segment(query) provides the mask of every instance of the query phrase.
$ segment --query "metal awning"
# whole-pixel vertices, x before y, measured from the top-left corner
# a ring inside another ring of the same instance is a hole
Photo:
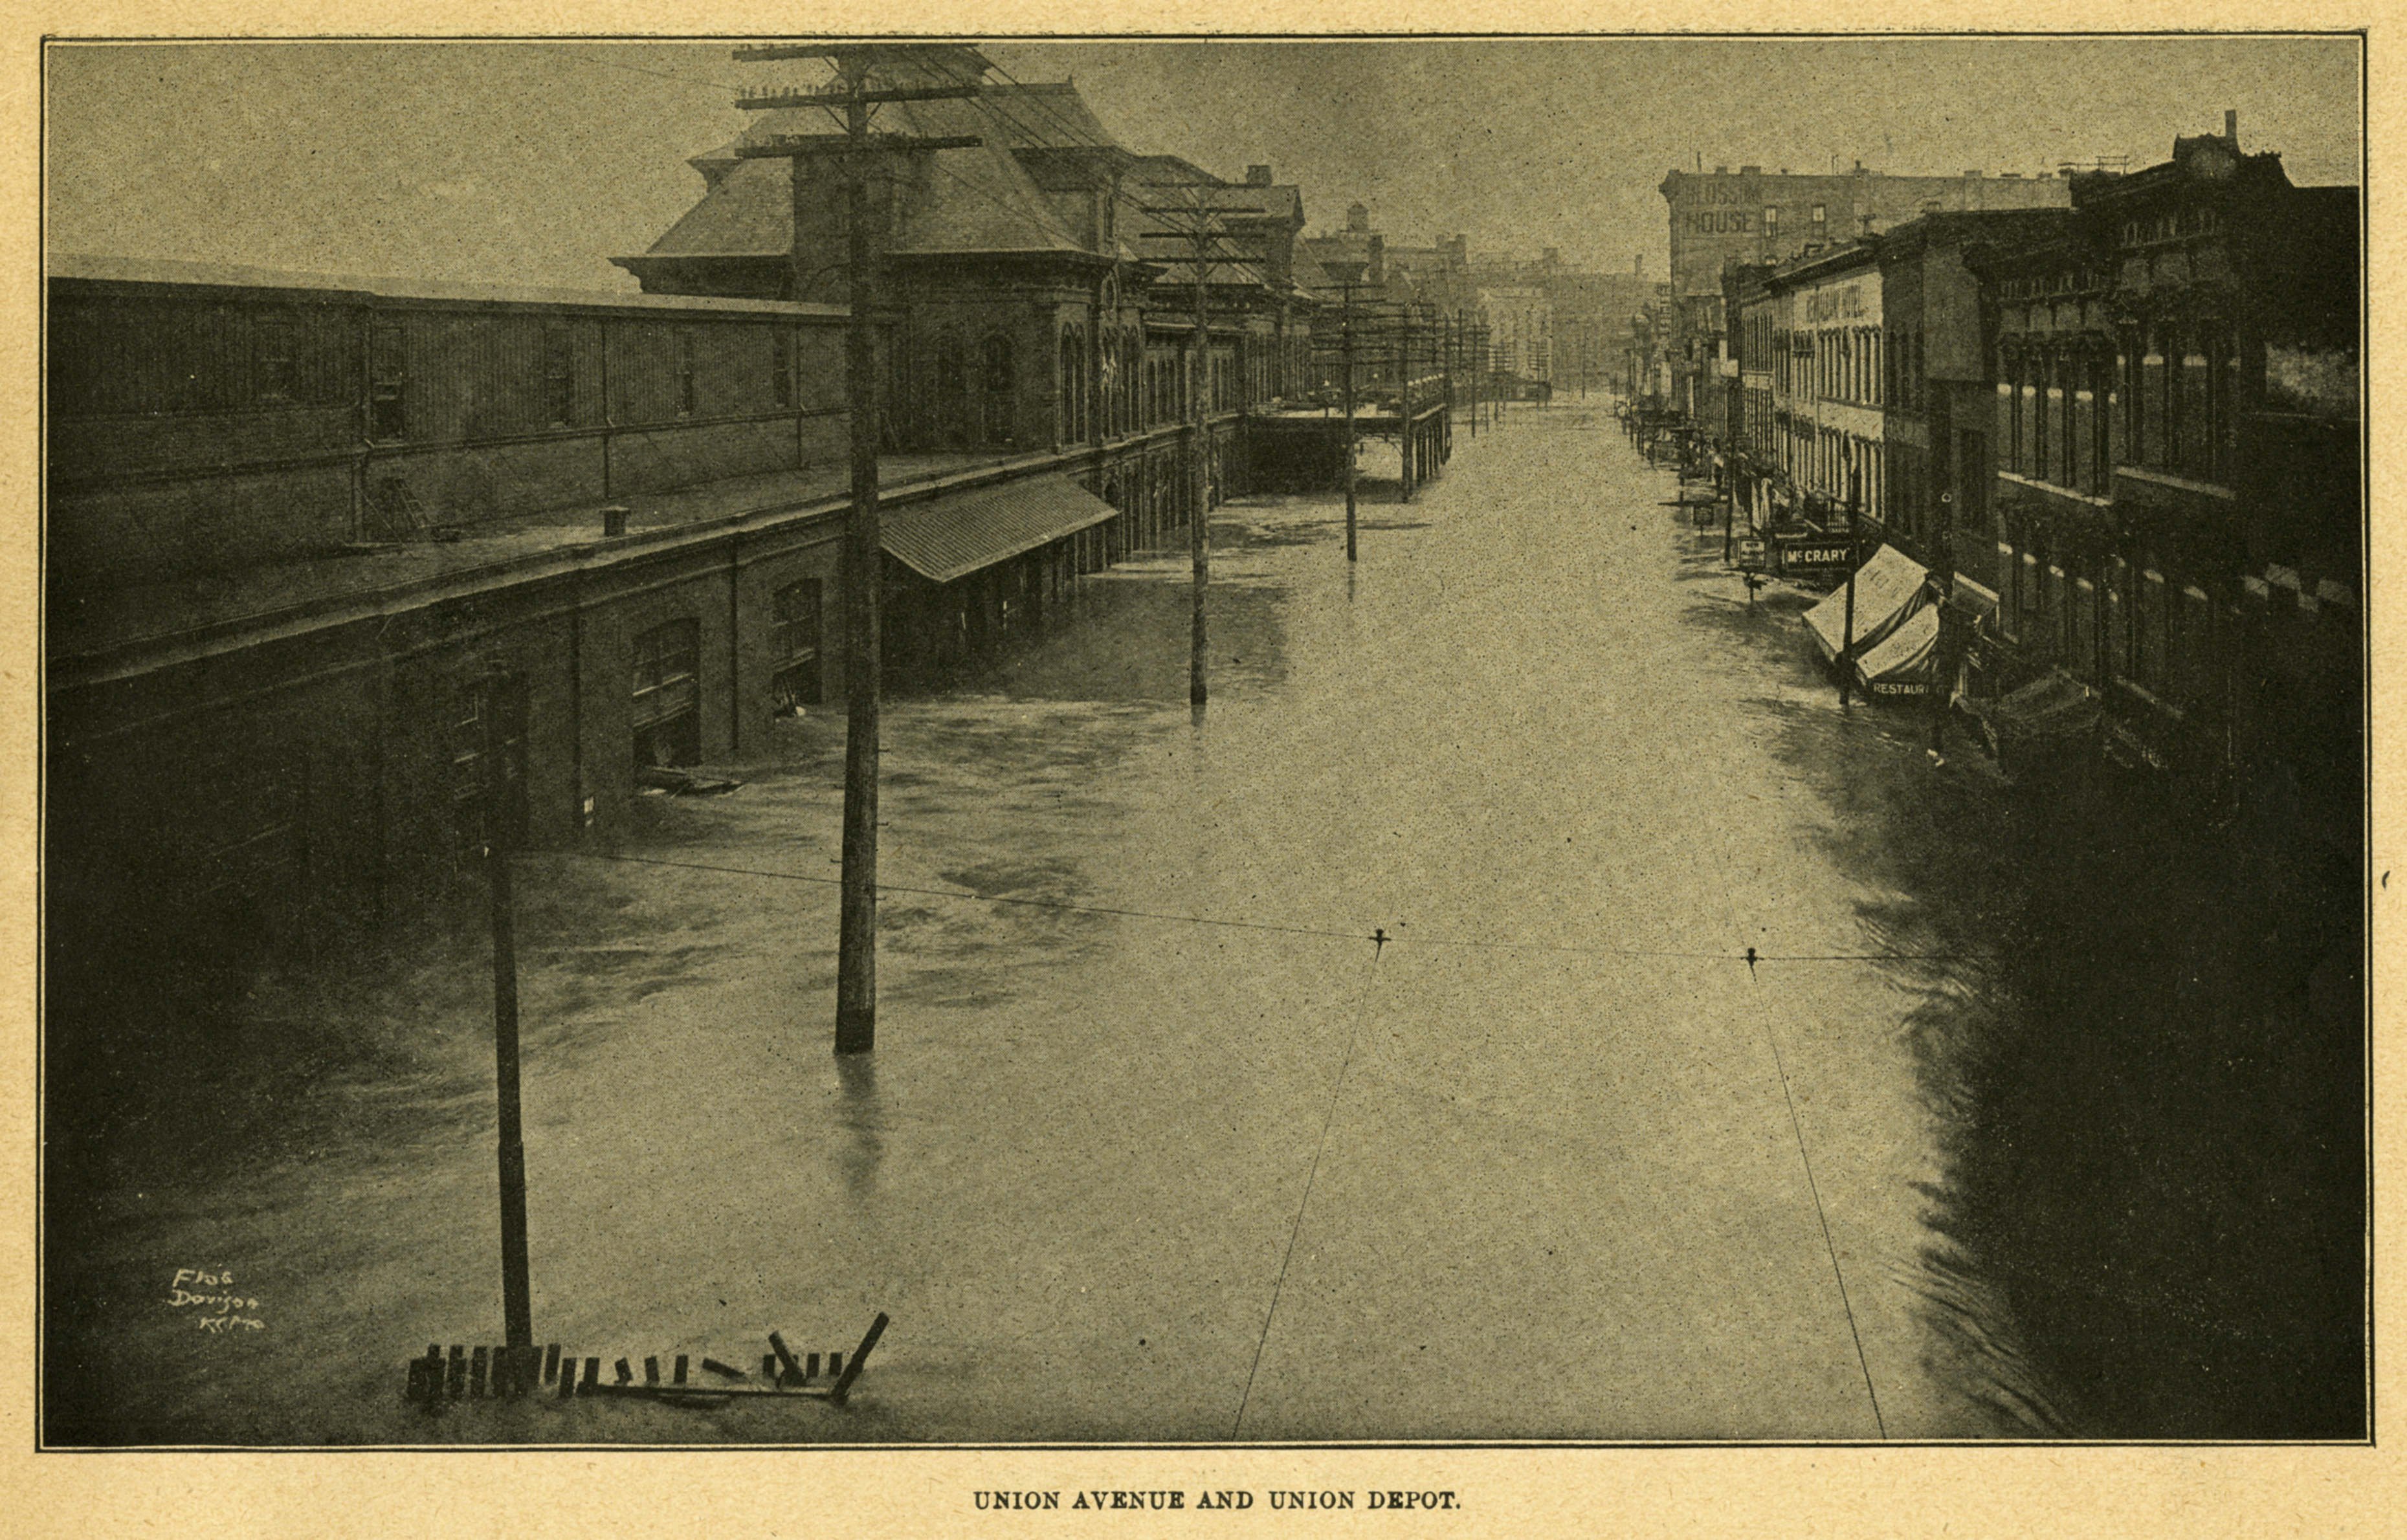
[[[948,582],[1114,517],[1118,511],[1061,474],[1044,474],[880,510],[881,548],[920,575],[937,583]]]

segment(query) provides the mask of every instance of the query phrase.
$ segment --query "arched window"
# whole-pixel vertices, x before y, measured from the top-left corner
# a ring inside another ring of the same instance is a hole
[[[959,446],[966,438],[966,404],[967,384],[961,343],[958,336],[948,332],[940,334],[935,342],[931,429],[933,438],[941,445]]]
[[[1083,330],[1075,326],[1064,329],[1061,334],[1058,382],[1061,437],[1066,442],[1083,442],[1089,437],[1086,346]]]
[[[980,358],[981,384],[981,437],[987,444],[1007,445],[1016,442],[1016,371],[1012,340],[1004,333],[991,333],[982,342]]]

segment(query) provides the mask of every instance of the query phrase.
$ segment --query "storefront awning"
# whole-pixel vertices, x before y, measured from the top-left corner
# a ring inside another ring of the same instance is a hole
[[[1926,569],[1891,546],[1885,545],[1855,573],[1851,658],[1861,658],[1926,603]],[[1825,661],[1837,659],[1847,638],[1847,586],[1844,584],[1803,616]]]
[[[1937,649],[1942,617],[1938,607],[1926,604],[1918,608],[1874,647],[1861,654],[1857,671],[1866,692],[1873,696],[1900,696],[1923,694],[1931,688],[1937,671]]]
[[[881,547],[922,577],[937,583],[948,582],[1115,517],[1118,511],[1061,474],[1045,474],[880,510]]]

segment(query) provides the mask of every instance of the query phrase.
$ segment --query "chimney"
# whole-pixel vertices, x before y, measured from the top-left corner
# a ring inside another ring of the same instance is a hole
[[[1983,174],[1979,168],[1971,168],[1964,171],[1963,176],[1969,179],[1979,179]]]
[[[1368,211],[1366,205],[1359,202],[1348,205],[1346,230],[1350,232],[1360,233],[1368,231]]]
[[[1272,166],[1265,164],[1251,164],[1246,167],[1246,186],[1272,186]]]
[[[2239,144],[2237,127],[2237,110],[2227,109],[2225,116],[2224,136],[2236,149]]]
[[[1749,177],[1760,175],[1760,165],[1742,165],[1740,169],[1740,175]]]
[[[1729,168],[1727,164],[1716,164],[1714,174],[1717,176],[1729,176]]]

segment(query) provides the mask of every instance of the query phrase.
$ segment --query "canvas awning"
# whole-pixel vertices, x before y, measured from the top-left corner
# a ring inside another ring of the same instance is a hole
[[[1860,654],[1856,671],[1867,693],[1875,696],[1904,696],[1923,694],[1932,687],[1937,669],[1937,647],[1941,626],[1941,613],[1937,606],[1923,604],[1901,623],[1876,646]]]
[[[1861,658],[1927,602],[1926,569],[1891,546],[1885,545],[1856,572],[1851,657]],[[1844,584],[1803,616],[1825,661],[1837,659],[1846,635],[1847,588]]]
[[[937,583],[948,582],[1113,518],[1118,511],[1061,474],[1044,474],[880,510],[881,548],[920,575]]]

